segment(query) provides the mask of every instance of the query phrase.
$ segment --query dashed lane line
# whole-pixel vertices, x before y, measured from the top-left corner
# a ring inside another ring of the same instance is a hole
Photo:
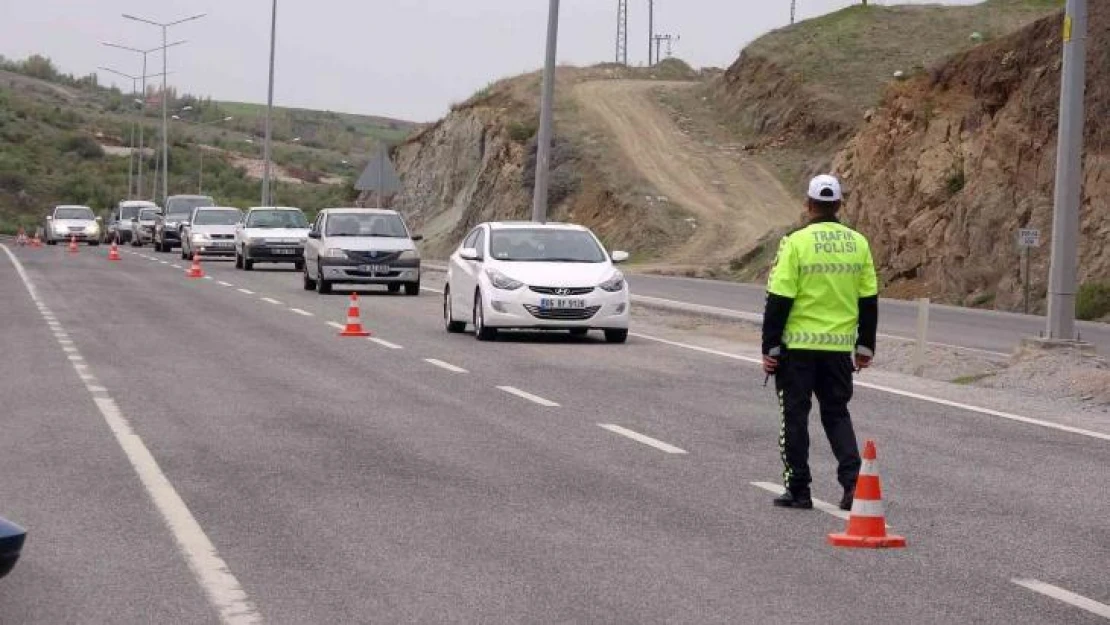
[[[601,428],[664,452],[668,454],[684,455],[688,453],[683,449],[656,439],[617,425],[611,424],[598,424]]]
[[[376,337],[370,337],[368,340],[383,347],[394,350],[400,350],[404,348],[399,345],[390,342]]]
[[[442,369],[455,373],[464,374],[469,372],[466,369],[437,359],[427,358],[424,361]]]
[[[871,383],[855,381],[855,386],[934,404],[954,408],[965,411],[1079,435],[1106,441],[1110,441],[1110,434],[1060,424],[967,404]],[[666,339],[639,333],[629,333],[634,337],[666,345],[757,365],[763,364],[760,359],[740,355]]]
[[[299,308],[290,308],[290,311],[296,314],[307,317],[311,317],[315,316],[314,313],[309,312]]]
[[[221,286],[228,287],[232,287],[235,286],[231,283],[223,281],[219,281],[218,284]]]
[[[282,305],[282,302],[279,301],[275,299],[268,297],[261,297],[260,300],[267,303],[275,305]]]
[[[559,407],[560,404],[511,386],[497,386],[499,390],[545,407]]]
[[[260,614],[195,518],[139,435],[135,431],[112,397],[91,372],[89,365],[74,358],[71,353],[70,360],[106,423],[137,475],[175,540],[179,549],[209,601],[219,614],[221,622],[230,625],[251,625],[263,622]],[[0,246],[11,261],[29,294],[44,316],[52,316],[19,260],[5,244]],[[59,339],[66,333],[55,331]]]
[[[248,295],[252,295],[256,294],[254,292],[244,288],[240,288],[239,287],[238,292]]]
[[[1110,619],[1110,605],[1104,604],[1067,590],[1035,579],[1011,579],[1013,583],[1025,588],[1083,610],[1106,619]]]

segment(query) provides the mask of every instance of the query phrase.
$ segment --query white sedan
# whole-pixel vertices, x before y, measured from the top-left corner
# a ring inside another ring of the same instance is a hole
[[[592,330],[602,330],[610,343],[622,343],[627,340],[630,316],[630,294],[624,276],[614,265],[628,259],[628,253],[618,251],[608,254],[596,236],[587,228],[570,224],[519,222],[482,223],[471,231],[450,258],[443,307],[447,332],[460,333],[471,323],[479,340],[493,340],[500,329],[568,330],[579,337]]]

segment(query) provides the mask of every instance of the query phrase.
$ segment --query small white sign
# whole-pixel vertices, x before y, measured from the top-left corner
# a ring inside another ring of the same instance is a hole
[[[1019,229],[1018,236],[1018,242],[1020,247],[1039,247],[1040,243],[1040,231],[1036,229]]]

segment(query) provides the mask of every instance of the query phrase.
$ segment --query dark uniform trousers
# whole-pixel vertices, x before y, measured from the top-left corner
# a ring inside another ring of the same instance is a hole
[[[851,353],[808,350],[788,350],[781,358],[776,374],[776,384],[782,417],[779,443],[784,469],[784,486],[795,493],[808,491],[811,479],[808,461],[809,441],[809,418],[813,396],[817,396],[822,424],[838,463],[838,480],[845,489],[854,488],[861,465],[860,457],[848,406],[853,393],[853,365]]]

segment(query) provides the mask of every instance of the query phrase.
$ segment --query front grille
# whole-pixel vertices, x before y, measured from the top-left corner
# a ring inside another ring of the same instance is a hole
[[[579,309],[561,309],[541,308],[537,306],[529,305],[524,306],[534,317],[544,320],[555,320],[578,321],[591,319],[600,310],[600,306],[595,306]]]
[[[595,291],[595,287],[552,287],[530,286],[530,290],[536,293],[548,295],[565,296],[576,296],[589,294]]]
[[[70,232],[78,233],[83,232],[85,231],[85,227],[74,227],[72,226],[68,228]]]
[[[213,234],[209,236],[214,240],[230,240],[234,239],[234,234]]]
[[[347,251],[348,258],[361,264],[388,264],[399,259],[401,252],[363,251]]]

